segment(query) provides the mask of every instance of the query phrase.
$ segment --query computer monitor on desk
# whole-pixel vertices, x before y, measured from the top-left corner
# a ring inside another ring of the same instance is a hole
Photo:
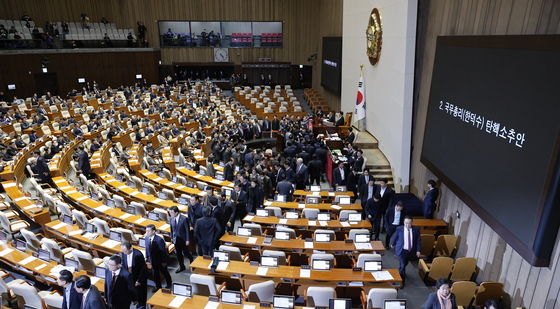
[[[256,209],[256,216],[261,217],[269,217],[269,213],[268,209]]]
[[[348,214],[348,221],[353,222],[360,222],[362,219],[362,214],[360,213],[352,213]]]
[[[336,298],[334,299],[329,299],[329,309],[351,309],[352,301],[351,299],[343,298]]]
[[[393,300],[385,300],[384,305],[384,309],[405,309],[407,308],[406,304],[406,300],[402,299],[395,299]]]
[[[139,237],[139,247],[144,248],[146,247],[145,238],[141,237],[140,239]]]
[[[238,227],[237,231],[237,235],[239,236],[250,237],[252,234],[252,230],[250,228]]]
[[[242,299],[241,292],[231,291],[227,290],[223,290],[221,293],[221,301],[222,303],[235,304],[241,304]]]
[[[331,266],[331,260],[325,259],[314,259],[312,262],[312,269],[315,270],[329,270]]]
[[[192,296],[192,286],[187,284],[173,283],[172,288],[172,294],[177,296],[190,297]]]
[[[38,258],[46,262],[50,262],[50,255],[49,251],[43,249],[39,249],[38,254]]]
[[[269,256],[262,256],[261,259],[261,266],[270,267],[278,267],[278,259],[277,257]]]
[[[102,267],[98,266],[96,266],[95,271],[95,276],[101,279],[105,279],[105,275],[106,269]]]
[[[275,239],[280,240],[289,240],[290,238],[290,233],[285,231],[276,231],[275,234]]]
[[[318,242],[330,242],[332,234],[328,233],[315,233],[315,241]]]
[[[229,253],[225,251],[223,251],[215,250],[213,256],[215,258],[217,257],[219,261],[224,262],[229,262]]]
[[[364,271],[370,272],[383,270],[382,269],[382,261],[373,261],[369,260],[371,261],[364,261]]]
[[[78,261],[77,261],[73,259],[65,259],[65,266],[68,267],[75,268],[73,269],[77,270],[79,269],[79,265]]]
[[[360,234],[355,234],[355,242],[358,243],[368,243],[371,241],[371,237],[370,234],[366,233],[358,233]]]
[[[122,234],[119,232],[114,231],[110,231],[109,239],[111,240],[118,241],[118,242],[122,241]]]
[[[286,196],[284,195],[277,195],[275,201],[278,202],[286,202]]]
[[[339,199],[339,205],[350,205],[351,203],[351,198],[348,196],[340,196]]]
[[[321,187],[317,185],[311,185],[310,187],[310,191],[313,192],[319,192],[321,191]]]
[[[273,308],[276,309],[293,309],[294,307],[294,297],[292,296],[274,295],[273,298]]]

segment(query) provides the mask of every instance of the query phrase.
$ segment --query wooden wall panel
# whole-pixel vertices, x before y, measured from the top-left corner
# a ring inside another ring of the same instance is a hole
[[[240,48],[230,48],[230,60],[236,63],[256,61],[259,57],[270,57],[273,61],[290,62],[297,64],[313,65],[314,87],[320,88],[320,56],[314,62],[307,62],[308,57],[316,53],[320,55],[322,36],[342,36],[342,0],[197,0],[167,0],[163,1],[143,0],[40,0],[1,0],[0,5],[0,19],[19,19],[25,12],[34,18],[39,25],[43,26],[46,20],[57,21],[78,21],[81,12],[87,13],[92,21],[98,21],[104,16],[121,28],[136,28],[136,21],[143,21],[148,30],[147,37],[152,47],[159,47],[157,20],[164,20],[276,21],[283,21],[284,46],[280,48],[260,48],[256,49]],[[174,62],[213,62],[213,52],[211,48],[162,48],[161,55],[163,64],[170,64]],[[325,91],[324,96],[333,107],[339,108],[341,99]]]
[[[65,94],[72,89],[80,87],[77,83],[78,77],[84,77],[90,82],[97,81],[101,87],[111,86],[115,88],[121,85],[129,85],[135,83],[135,74],[140,73],[150,83],[156,83],[158,79],[158,62],[160,58],[159,51],[129,52],[99,52],[91,53],[64,53],[42,54],[0,55],[0,85],[16,83],[16,91],[8,93],[8,96],[15,95],[19,97],[31,96],[35,90],[34,74],[41,73],[41,60],[47,58],[49,62],[48,73],[57,73],[59,93]]]
[[[560,2],[553,0],[528,0],[524,1],[504,0],[432,0],[428,1],[422,0],[419,4],[419,14],[416,69],[412,164],[411,175],[411,191],[417,193],[422,192],[428,179],[435,177],[420,161],[420,157],[436,44],[437,35],[492,35],[515,34],[560,34]],[[557,300],[560,295],[560,250],[558,240],[549,267],[534,267],[529,264],[467,206],[447,188],[443,185],[438,216],[449,221],[455,234],[460,236],[459,256],[468,256],[477,258],[480,271],[477,281],[504,281],[512,306],[524,306],[528,308],[560,308],[560,301]],[[460,211],[461,219],[455,219],[455,211]]]

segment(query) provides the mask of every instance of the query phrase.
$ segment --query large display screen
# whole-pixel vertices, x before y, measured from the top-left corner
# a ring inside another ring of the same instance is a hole
[[[321,85],[334,93],[340,95],[341,90],[342,54],[342,37],[323,37],[322,46],[321,78]]]
[[[548,264],[558,230],[559,216],[552,214],[559,212],[558,193],[560,130],[560,85],[558,75],[560,71],[560,36],[495,36],[473,37],[439,37],[433,71],[421,160],[470,207],[495,230],[518,252],[533,265],[544,266]]]

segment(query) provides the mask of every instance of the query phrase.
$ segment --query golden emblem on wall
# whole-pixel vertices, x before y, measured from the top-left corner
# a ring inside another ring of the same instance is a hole
[[[382,45],[382,31],[381,18],[378,9],[374,8],[371,13],[369,17],[369,22],[366,30],[367,46],[367,55],[371,64],[374,65],[379,61]]]

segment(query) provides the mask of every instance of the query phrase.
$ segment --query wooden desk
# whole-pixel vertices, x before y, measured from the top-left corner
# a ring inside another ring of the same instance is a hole
[[[58,277],[58,273],[50,273],[54,268],[59,265],[58,263],[53,261],[47,262],[34,257],[29,253],[18,250],[10,244],[0,240],[0,260],[9,267],[18,273],[22,273],[32,279],[50,286],[59,287],[56,280]],[[104,280],[100,279],[94,283],[102,292],[104,288]],[[75,277],[82,275],[86,275],[86,271],[80,271],[73,274]]]
[[[21,191],[19,187],[15,181],[4,181],[2,185],[7,195],[21,212],[28,218],[38,224],[42,225],[46,223],[51,221],[49,210],[36,204],[28,197]]]
[[[165,208],[169,208],[173,206],[177,206],[181,209],[185,205],[181,205],[170,200],[163,200],[149,194],[146,194],[128,186],[124,183],[120,182],[111,175],[107,173],[102,173],[98,175],[100,180],[110,187],[115,192],[117,192],[121,195],[128,198],[129,200],[133,200],[142,203],[146,206],[147,210],[151,210],[156,207]]]
[[[150,182],[165,188],[172,190],[178,194],[197,195],[200,197],[203,197],[207,195],[207,192],[200,190],[196,188],[191,188],[186,186],[179,183],[176,183],[168,179],[161,177],[158,175],[147,170],[138,170],[138,174],[142,176]]]
[[[273,239],[270,244],[264,244],[264,236],[257,236],[247,237],[228,234],[225,234],[219,239],[227,245],[232,245],[238,247],[260,247],[259,250],[277,249],[284,251],[312,252],[315,250],[335,252],[335,251],[355,254],[373,252],[385,252],[385,247],[381,241],[371,241],[372,250],[366,249],[356,249],[354,243],[347,243],[343,241],[332,241],[327,243],[317,242],[312,242],[312,248],[306,248],[304,239],[291,239],[287,241]],[[250,238],[256,239],[255,243],[248,243]]]
[[[263,206],[279,207],[283,209],[290,209],[303,211],[304,208],[311,209],[318,209],[322,211],[326,211],[338,213],[342,210],[351,210],[362,211],[362,208],[360,204],[340,205],[333,205],[329,203],[311,204],[306,204],[295,202],[283,202],[265,201]]]
[[[160,288],[147,302],[147,304],[151,305],[153,309],[164,308],[183,308],[204,309],[209,301],[207,296],[194,295],[190,298],[186,298],[182,304],[178,307],[172,307],[168,304],[176,297],[171,294],[163,294]],[[242,309],[241,305],[238,305],[223,303],[220,302],[216,309]],[[255,306],[255,309],[260,309],[260,303],[244,302],[243,301],[242,305],[250,305]],[[295,309],[300,309],[303,307],[295,307]]]
[[[46,224],[44,227],[44,231],[47,236],[52,236],[64,242],[68,242],[76,247],[80,247],[88,251],[94,250],[98,253],[97,256],[100,257],[113,255],[121,252],[120,243],[114,246],[104,243],[110,239],[98,233],[96,238],[92,239],[87,238],[82,235],[83,229],[82,231],[78,225],[69,225],[64,223],[59,220],[55,220]],[[170,254],[174,249],[174,245],[169,242],[165,242]],[[135,245],[134,247],[139,250],[145,255],[144,249]]]
[[[226,268],[221,270],[217,270],[216,275],[230,277],[233,275],[241,275],[243,279],[260,280],[273,280],[277,282],[283,282],[283,279],[288,279],[299,285],[346,286],[351,282],[361,282],[365,285],[369,286],[382,284],[383,286],[392,285],[397,288],[401,286],[402,280],[397,269],[382,269],[389,272],[392,276],[394,280],[377,281],[370,272],[354,271],[352,269],[338,268],[334,268],[327,271],[319,271],[311,270],[308,278],[299,276],[301,268],[296,266],[281,266],[274,268],[268,268],[266,275],[258,275],[257,270],[261,267],[251,265],[250,263],[237,261],[230,261]],[[194,273],[206,274],[210,274],[209,266],[213,260],[206,260],[199,256],[190,265]]]
[[[333,199],[337,196],[348,196],[353,197],[354,195],[355,194],[351,191],[339,192],[334,192],[324,190],[319,192],[318,191],[320,197],[324,199],[327,198]],[[293,194],[295,196],[303,197],[312,196],[317,196],[317,192],[308,191],[304,190],[295,190]]]
[[[444,233],[448,233],[448,223],[445,221],[441,219],[430,219],[418,218],[414,218],[412,222],[412,225],[420,228],[421,233],[431,234]]]
[[[272,216],[268,217],[261,217],[248,215],[243,218],[243,221],[253,223],[263,224],[268,225],[283,225],[297,228],[302,229],[364,229],[362,228],[368,229],[372,228],[370,221],[364,220],[352,224],[348,222],[343,222],[336,220],[322,221],[317,221],[309,220],[305,218],[295,219],[281,219],[277,217]],[[326,222],[326,225],[321,225],[321,222]]]
[[[58,188],[68,199],[72,201],[74,205],[89,213],[94,217],[100,217],[114,222],[126,228],[130,228],[137,231],[143,231],[146,226],[153,223],[160,232],[170,233],[170,227],[168,223],[164,221],[156,221],[136,215],[130,214],[119,208],[114,208],[106,206],[102,202],[91,199],[90,196],[82,193],[72,186],[63,177],[57,177],[52,179]],[[181,205],[180,209],[183,211],[187,211],[189,207]]]
[[[234,187],[234,183],[230,181],[222,181],[209,176],[204,176],[199,174],[192,170],[182,167],[178,167],[177,170],[180,173],[185,176],[192,181],[202,181],[215,188],[221,189],[223,187],[228,187],[232,189]]]

